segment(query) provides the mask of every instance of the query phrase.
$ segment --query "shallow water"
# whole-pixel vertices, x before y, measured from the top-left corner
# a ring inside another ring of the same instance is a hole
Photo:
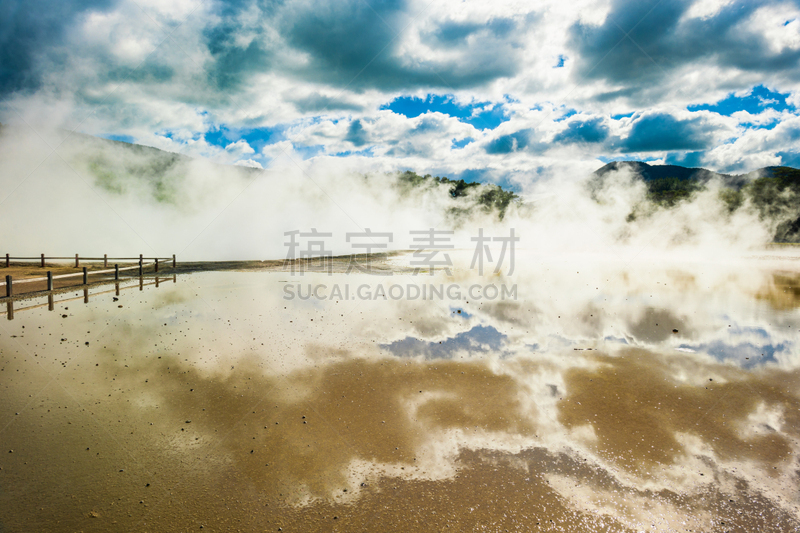
[[[0,519],[3,531],[181,531],[192,530],[373,531],[489,530],[494,531],[792,531],[798,529],[798,434],[800,430],[800,275],[789,265],[750,260],[731,263],[594,263],[562,261],[531,263],[513,280],[456,271],[454,276],[256,273],[214,272],[179,275],[176,282],[121,293],[117,303],[110,294],[20,311],[0,325]],[[402,286],[459,284],[459,298],[382,299],[377,284]],[[341,288],[340,299],[286,299],[288,285],[304,296],[308,285]],[[518,298],[493,299],[469,286],[516,284]]]

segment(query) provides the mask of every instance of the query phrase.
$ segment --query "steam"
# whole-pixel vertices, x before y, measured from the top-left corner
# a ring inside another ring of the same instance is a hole
[[[0,182],[3,191],[0,221],[6,229],[3,247],[13,255],[128,254],[178,255],[181,260],[275,259],[287,256],[285,232],[296,230],[333,233],[325,245],[335,256],[354,252],[345,235],[350,232],[390,232],[394,235],[388,249],[408,249],[412,242],[409,230],[452,230],[455,248],[474,249],[471,239],[482,227],[487,235],[507,235],[511,227],[521,239],[518,247],[539,256],[614,254],[627,260],[663,253],[713,257],[749,252],[770,242],[781,217],[763,219],[749,203],[732,212],[720,195],[724,185],[713,181],[691,198],[668,209],[649,204],[644,184],[624,171],[608,174],[599,187],[591,189],[585,175],[567,175],[521,183],[521,203],[511,203],[501,221],[498,212],[481,205],[479,190],[453,199],[447,187],[429,178],[417,187],[402,183],[396,172],[372,168],[363,160],[367,173],[335,158],[317,158],[307,161],[283,158],[281,163],[267,170],[222,165],[138,146],[58,131],[41,135],[21,126],[0,128]]]

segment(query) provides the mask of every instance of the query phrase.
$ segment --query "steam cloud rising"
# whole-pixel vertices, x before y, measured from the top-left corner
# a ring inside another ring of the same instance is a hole
[[[522,186],[520,201],[511,202],[501,219],[497,210],[479,204],[478,191],[453,199],[449,187],[428,179],[414,186],[395,174],[355,172],[344,163],[337,167],[328,159],[301,168],[290,160],[269,170],[220,165],[149,148],[58,131],[43,136],[23,128],[4,127],[0,139],[0,181],[5,192],[0,220],[7,229],[3,247],[13,255],[130,254],[177,255],[183,260],[275,259],[287,256],[285,231],[314,229],[334,234],[325,244],[336,256],[355,252],[345,240],[346,232],[392,232],[394,237],[388,249],[408,249],[411,243],[410,230],[455,230],[452,242],[457,248],[474,248],[470,239],[482,227],[487,235],[507,235],[510,227],[522,238],[518,246],[536,255],[613,253],[627,259],[665,251],[710,257],[756,249],[769,242],[782,215],[762,220],[756,210],[747,204],[731,212],[721,197],[722,184],[713,181],[689,199],[667,209],[647,202],[646,184],[621,170],[590,186],[590,176],[568,173]]]

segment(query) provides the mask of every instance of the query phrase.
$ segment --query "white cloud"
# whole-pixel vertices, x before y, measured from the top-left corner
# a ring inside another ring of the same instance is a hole
[[[716,15],[726,6],[732,3],[733,0],[698,0],[691,5],[691,6],[684,16],[687,18],[696,18],[707,19]]]
[[[255,151],[243,138],[226,146],[225,149],[231,155],[240,157],[244,155],[247,155],[255,153]]]
[[[771,2],[761,6],[733,6],[728,0],[701,0],[686,8],[669,28],[654,27],[642,45],[653,61],[631,48],[649,69],[633,69],[624,59],[614,23],[626,24],[623,15],[636,5],[605,0],[583,0],[575,5],[556,0],[532,4],[520,1],[481,3],[413,1],[402,9],[341,2],[324,8],[301,2],[275,7],[267,14],[257,2],[224,6],[210,1],[136,2],[123,0],[108,8],[85,11],[66,21],[63,37],[39,40],[30,76],[40,76],[37,88],[8,92],[0,120],[47,123],[95,134],[127,135],[140,143],[224,163],[251,161],[267,166],[272,157],[317,159],[347,152],[370,154],[354,158],[353,165],[405,168],[444,173],[483,169],[486,176],[512,178],[545,174],[565,165],[581,169],[618,150],[609,145],[546,146],[569,122],[558,120],[572,108],[582,119],[601,118],[613,137],[624,137],[634,118],[610,119],[614,115],[637,111],[636,117],[668,108],[681,118],[690,104],[716,102],[732,92],[745,93],[770,78],[769,87],[789,95],[787,101],[799,105],[800,84],[795,63],[787,60],[779,67],[758,67],[800,48],[800,12],[789,4]],[[716,142],[742,139],[716,148],[707,164],[771,161],[792,142],[776,139],[758,152],[750,146],[761,133],[748,133],[753,127],[790,120],[796,112],[767,109],[756,115],[741,111],[729,118],[708,114],[703,119],[717,128]],[[430,93],[451,94],[458,105],[503,105],[509,119],[494,130],[480,130],[455,118],[433,112],[411,118],[378,109],[400,95],[425,96]],[[257,128],[278,128],[286,134],[280,142],[267,145],[260,154],[234,134],[220,146],[210,144],[204,136],[221,125],[233,132]],[[703,18],[710,24],[739,7],[750,9],[732,27],[715,27],[714,42],[727,48],[708,50],[690,39]],[[485,153],[488,142],[526,129],[541,147],[501,155]],[[745,69],[725,54],[738,47],[755,55]],[[315,16],[315,31],[297,29]],[[453,146],[453,139],[474,139],[463,148]],[[569,57],[563,68],[551,68],[560,56]],[[355,120],[361,125],[359,137],[348,132]],[[589,48],[582,49],[575,36],[586,36]],[[347,24],[363,19],[364,26],[344,29]]]
[[[252,159],[243,159],[245,160],[240,160],[235,162],[234,164],[238,166],[241,166],[254,168],[263,169],[263,166],[259,162]]]
[[[754,12],[751,18],[747,21],[747,25],[753,32],[758,34],[769,43],[771,50],[776,53],[782,53],[785,49],[794,50],[800,49],[800,10],[791,4],[786,3],[781,5],[763,7]]]

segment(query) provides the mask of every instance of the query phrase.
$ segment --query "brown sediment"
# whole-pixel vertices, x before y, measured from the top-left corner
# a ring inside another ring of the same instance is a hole
[[[800,274],[789,272],[784,272],[780,273],[773,273],[770,280],[755,295],[756,299],[768,302],[774,309],[781,310],[788,310],[800,307]]]
[[[689,326],[688,322],[685,318],[677,316],[671,311],[666,309],[647,308],[644,314],[635,322],[628,324],[628,332],[638,341],[652,343],[661,342],[672,336],[674,329],[678,329],[685,337],[691,337],[693,328]]]
[[[317,257],[309,259],[246,260],[242,261],[205,261],[187,262],[179,261],[174,271],[179,273],[184,272],[227,271],[252,272],[258,271],[285,272],[325,272],[340,273],[351,272],[358,273],[357,265],[363,267],[367,266],[378,271],[402,272],[414,270],[385,263],[390,259],[410,252],[408,251],[393,251],[383,253],[357,254],[329,257],[323,261]],[[170,271],[174,270],[169,265]]]
[[[723,532],[792,531],[800,526],[796,517],[781,509],[739,480],[726,484],[726,491],[711,485],[696,493],[656,492],[623,485],[605,470],[576,455],[534,448],[512,454],[491,450],[463,450],[454,461],[458,473],[445,479],[425,479],[380,475],[358,486],[354,499],[321,498],[298,505],[293,485],[284,484],[264,493],[264,481],[215,457],[213,445],[191,453],[183,447],[179,453],[150,456],[147,442],[164,429],[145,432],[145,439],[130,437],[124,440],[132,453],[114,453],[115,444],[92,423],[86,412],[69,413],[61,404],[67,400],[57,387],[41,403],[42,419],[54,437],[60,439],[61,457],[48,457],[48,462],[37,466],[43,477],[27,481],[18,474],[23,458],[14,463],[5,462],[4,482],[25,483],[27,489],[5,504],[0,514],[8,530],[64,531],[177,531],[200,530],[289,531],[563,531],[568,532],[695,531]],[[87,425],[87,433],[79,438],[68,431],[69,423]],[[131,424],[127,422],[125,429],[110,427],[113,439],[121,439]],[[29,446],[45,451],[50,442],[31,442]],[[344,484],[336,490],[341,494],[354,488]],[[32,460],[31,452],[23,452],[24,460]]]
[[[533,448],[514,454],[485,450],[463,450],[457,459],[458,475],[445,480],[407,480],[387,477],[365,488],[355,504],[345,504],[328,501],[318,501],[305,508],[289,508],[278,524],[286,531],[497,531],[568,532],[699,531],[741,533],[756,531],[792,531],[800,526],[797,517],[774,507],[769,500],[750,490],[746,483],[739,481],[728,493],[711,486],[695,494],[680,494],[665,490],[656,492],[628,487],[620,484],[605,471],[576,457],[539,448]]]
[[[482,450],[475,451],[463,450],[457,459],[458,475],[446,480],[406,480],[395,478],[384,478],[365,488],[356,503],[348,505],[327,501],[318,501],[304,509],[289,509],[281,523],[284,530],[325,531],[578,531],[633,532],[611,516],[578,510],[548,482],[547,474],[564,468],[563,458],[553,456],[541,448],[514,455]],[[570,466],[580,466],[571,461]]]
[[[547,299],[462,307],[472,318],[457,317],[449,303],[384,307],[366,302],[346,317],[343,304],[311,302],[295,309],[263,292],[289,276],[254,276],[237,288],[232,274],[202,274],[162,291],[136,293],[119,313],[109,294],[102,304],[64,308],[64,315],[32,312],[0,333],[0,486],[0,522],[7,531],[185,531],[189,530],[344,531],[710,531],[795,531],[799,526],[790,506],[796,505],[797,464],[789,461],[800,431],[800,373],[791,353],[764,368],[744,369],[715,362],[705,354],[672,352],[673,328],[700,336],[705,324],[685,306],[664,311],[641,304],[614,323],[594,293],[573,303],[570,319],[584,322],[573,342],[588,342],[594,349],[527,348],[553,332],[545,327],[533,337],[509,340],[475,358],[431,359],[389,356],[379,345],[425,332],[445,340],[478,325],[490,325],[511,338],[511,330],[546,317]],[[602,342],[610,324],[652,344],[652,349],[620,348],[614,357],[598,350],[620,345]],[[658,479],[673,464],[670,474],[700,465],[701,482]],[[430,327],[436,320],[459,325],[455,328]],[[790,314],[773,312],[759,324]]]
[[[162,380],[182,379],[178,360],[161,361],[162,371],[152,378],[155,385],[160,382],[168,410],[193,414],[191,432],[180,438],[189,446],[195,436],[217,430],[229,431],[221,444],[238,471],[267,494],[286,493],[298,501],[310,497],[330,497],[331,493],[349,485],[347,468],[354,461],[416,469],[421,446],[439,429],[459,428],[471,432],[480,431],[532,436],[535,430],[533,413],[519,402],[520,386],[511,376],[494,373],[482,363],[460,363],[445,361],[433,363],[406,362],[393,359],[371,360],[353,359],[297,372],[280,379],[266,375],[257,366],[240,364],[237,373],[224,380],[194,377],[181,388],[167,386]],[[231,428],[230,412],[243,412],[241,423]],[[162,370],[168,366],[177,370],[167,373]]]
[[[310,498],[333,500],[346,489],[353,493],[366,478],[352,479],[346,469],[355,459],[425,478],[436,474],[421,471],[420,448],[438,428],[463,427],[465,431],[533,434],[532,413],[518,402],[520,388],[511,377],[494,373],[483,364],[450,362],[422,363],[390,359],[371,361],[352,359],[279,377],[266,375],[258,360],[237,361],[237,372],[227,377],[203,376],[176,356],[137,356],[138,364],[112,364],[114,353],[108,351],[102,365],[75,370],[88,387],[78,387],[70,396],[57,386],[45,389],[2,442],[16,452],[3,458],[2,480],[18,488],[12,501],[0,496],[4,509],[0,518],[11,529],[148,530],[139,521],[156,520],[158,531],[196,529],[195,517],[203,517],[200,523],[224,525],[248,520],[242,510],[271,504],[272,508],[253,517],[263,527],[265,515],[281,520]],[[386,476],[378,469],[368,474],[370,483]],[[135,352],[143,347],[135,343],[129,347]],[[15,365],[5,364],[3,370],[14,370]],[[26,517],[26,526],[13,517]],[[437,466],[428,459],[426,467]]]
[[[755,372],[747,372],[730,366],[714,365],[689,370],[693,378],[701,371],[711,376],[692,384],[675,380],[676,359],[641,349],[629,349],[615,357],[596,355],[597,368],[577,368],[566,371],[567,395],[558,403],[559,421],[569,428],[591,425],[598,440],[592,445],[603,458],[640,474],[646,474],[654,464],[670,464],[686,451],[678,438],[679,433],[699,436],[723,460],[755,459],[770,466],[790,458],[792,450],[790,435],[797,436],[800,431],[800,401],[794,391],[782,387],[773,379],[765,380]],[[775,428],[759,428],[753,433],[749,427],[756,423],[747,420],[763,402],[769,408],[778,408],[783,412],[784,424],[781,433]]]

